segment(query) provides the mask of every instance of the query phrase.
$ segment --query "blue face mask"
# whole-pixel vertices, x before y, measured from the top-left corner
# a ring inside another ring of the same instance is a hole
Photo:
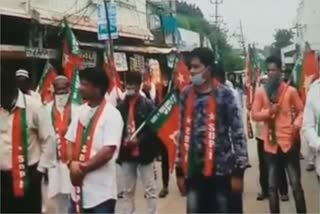
[[[205,79],[203,77],[203,72],[200,73],[192,76],[191,81],[193,85],[198,86],[202,85],[205,81]]]

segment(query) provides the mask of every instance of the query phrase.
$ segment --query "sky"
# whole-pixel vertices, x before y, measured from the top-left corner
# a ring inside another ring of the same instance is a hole
[[[266,45],[270,45],[274,41],[273,38],[276,29],[284,29],[292,28],[297,14],[298,5],[301,0],[221,0],[223,3],[219,5],[219,11],[218,13],[225,24],[224,27],[228,29],[229,41],[234,47],[240,47],[238,39],[231,34],[240,34],[240,20],[241,20],[246,43],[255,43],[258,47],[262,48]],[[214,5],[209,2],[212,0],[184,0],[184,1],[198,5],[207,19],[213,21],[215,13]]]

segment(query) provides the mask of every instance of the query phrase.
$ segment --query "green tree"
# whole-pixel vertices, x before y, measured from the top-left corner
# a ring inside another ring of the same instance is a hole
[[[293,41],[292,41],[294,34],[292,30],[284,29],[278,29],[275,34],[274,36],[274,40],[275,40],[273,44],[272,43],[271,54],[276,56],[281,57],[281,48],[283,48],[289,45],[293,44]]]
[[[240,70],[244,68],[244,64],[243,60],[240,56],[233,53],[231,45],[228,43],[226,31],[210,23],[204,18],[203,14],[199,8],[193,4],[189,4],[183,1],[177,1],[177,18],[178,26],[186,29],[200,33],[202,36],[206,36],[210,41],[213,47],[218,47],[218,52],[220,61],[224,66],[227,71]]]

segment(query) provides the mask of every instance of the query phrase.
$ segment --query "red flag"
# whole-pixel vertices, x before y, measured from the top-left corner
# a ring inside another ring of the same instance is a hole
[[[66,43],[68,42],[64,41],[63,61],[63,62],[64,74],[70,81],[71,81],[73,77],[74,73],[74,72],[76,69],[77,68],[81,68],[81,67],[83,63],[83,59],[79,56],[73,54],[69,52],[67,48],[65,47],[67,46]]]
[[[116,70],[116,68],[113,59],[110,58],[112,57],[108,57],[108,63],[106,63],[104,64],[104,68],[106,75],[107,75],[110,82],[109,81],[109,85],[110,83],[108,91],[110,93],[115,87],[115,89],[119,88],[122,92],[124,91],[123,88],[119,74]]]
[[[80,53],[79,44],[73,32],[66,21],[65,20],[64,25],[65,25],[64,30],[63,52],[63,61],[64,75],[70,80],[68,81],[72,81],[75,70],[83,65],[83,60],[81,56],[80,58]]]
[[[179,115],[180,109],[178,103],[178,96],[175,91],[171,91],[166,98],[159,108],[158,111],[154,112],[152,116],[146,121],[150,126],[157,134],[167,149],[168,153],[169,162],[169,166],[171,173],[173,170],[175,161],[176,153],[176,148],[178,139],[179,129]]]
[[[191,79],[188,67],[186,65],[183,60],[179,60],[178,64],[177,62],[176,70],[174,76],[174,83],[176,87],[179,91],[182,91],[186,86],[190,84],[191,80]]]
[[[306,51],[303,63],[301,80],[301,84],[299,88],[299,91],[302,99],[305,104],[306,98],[306,96],[308,89],[314,80],[315,81],[318,77],[319,79],[319,66],[316,52],[310,49]]]
[[[52,101],[53,99],[53,94],[54,90],[53,87],[53,83],[57,75],[57,73],[53,67],[48,61],[45,66],[37,88],[37,92],[39,93],[41,97],[42,103],[46,104]]]

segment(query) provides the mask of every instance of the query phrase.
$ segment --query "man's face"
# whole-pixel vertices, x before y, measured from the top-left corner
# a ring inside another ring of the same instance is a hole
[[[274,63],[270,63],[267,65],[268,79],[271,82],[279,81],[281,78],[281,69],[277,67],[278,66]]]
[[[54,83],[54,91],[56,95],[61,95],[68,94],[69,92],[69,85],[68,81],[64,79],[59,79],[61,80],[56,80]]]
[[[195,75],[201,73],[203,73],[206,69],[205,65],[201,63],[200,59],[196,57],[194,57],[191,59],[190,70],[191,75]]]
[[[90,100],[98,95],[100,91],[98,91],[100,90],[96,87],[90,82],[86,80],[80,80],[80,86],[79,90],[82,98],[85,100]]]
[[[190,73],[193,79],[195,79],[196,76],[201,75],[201,76],[204,80],[204,81],[209,79],[209,72],[207,67],[201,62],[199,58],[195,57],[194,56],[191,60],[190,69]]]
[[[127,96],[134,96],[138,95],[140,88],[139,84],[132,83],[128,83],[126,86],[126,90]]]
[[[21,76],[17,76],[16,79],[16,84],[17,88],[18,88],[25,94],[27,94],[29,90],[29,79],[27,77]]]

